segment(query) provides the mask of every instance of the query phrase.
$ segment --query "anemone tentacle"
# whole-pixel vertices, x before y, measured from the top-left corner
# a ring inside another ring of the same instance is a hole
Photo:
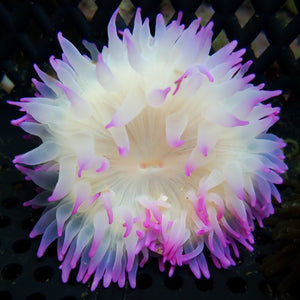
[[[42,256],[49,244],[57,239],[57,255],[61,262],[62,280],[66,282],[72,269],[79,267],[77,280],[84,283],[93,277],[91,289],[95,290],[102,279],[104,288],[115,282],[123,288],[127,277],[132,288],[136,286],[136,270],[146,263],[150,255],[157,253],[160,270],[164,270],[166,262],[170,265],[169,276],[173,275],[176,266],[188,265],[197,278],[210,276],[204,251],[208,249],[216,268],[229,268],[239,255],[239,243],[252,252],[254,219],[263,227],[262,220],[274,212],[271,200],[272,196],[280,202],[280,195],[275,185],[282,182],[281,176],[287,169],[281,149],[285,146],[283,140],[266,131],[278,120],[279,108],[264,103],[266,99],[279,95],[280,91],[263,91],[263,85],[255,86],[250,82],[255,76],[247,73],[252,61],[242,63],[243,49],[235,51],[238,42],[233,41],[210,56],[213,22],[201,28],[200,19],[196,19],[186,29],[181,23],[181,16],[166,26],[160,13],[157,17],[154,37],[150,32],[148,19],[142,21],[141,10],[137,8],[133,32],[126,29],[119,37],[115,23],[119,10],[115,11],[108,26],[109,45],[100,52],[91,43],[83,42],[91,52],[92,59],[82,56],[72,43],[58,33],[58,39],[63,51],[62,59],[51,57],[50,62],[57,75],[56,80],[34,66],[42,82],[32,80],[38,92],[36,96],[9,103],[20,107],[26,115],[11,122],[30,134],[38,136],[42,144],[33,150],[15,157],[14,162],[17,168],[44,190],[31,200],[24,203],[25,206],[44,207],[45,211],[31,232],[30,237],[43,235],[37,256]]]

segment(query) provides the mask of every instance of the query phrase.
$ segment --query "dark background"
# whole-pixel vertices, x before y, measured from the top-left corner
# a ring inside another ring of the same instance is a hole
[[[121,299],[299,299],[299,291],[295,282],[299,282],[300,258],[300,156],[298,150],[299,134],[300,60],[300,30],[299,1],[287,0],[216,0],[212,1],[190,0],[141,0],[121,1],[114,0],[90,1],[67,0],[59,1],[0,0],[0,79],[9,77],[11,86],[2,82],[0,92],[0,276],[0,299],[32,300]],[[183,10],[183,21],[187,26],[196,16],[203,16],[202,26],[210,20],[214,21],[214,39],[212,53],[233,39],[239,40],[238,48],[247,48],[244,61],[251,59],[254,63],[249,72],[257,74],[254,84],[265,82],[268,89],[282,89],[283,95],[271,100],[272,105],[281,107],[281,120],[270,130],[284,139],[289,144],[285,150],[289,171],[284,176],[285,182],[280,188],[283,198],[283,205],[276,205],[276,216],[266,220],[263,230],[257,227],[255,233],[256,244],[254,252],[250,253],[241,248],[241,255],[236,267],[225,270],[218,270],[210,263],[211,279],[196,280],[187,267],[177,268],[173,277],[168,278],[166,273],[160,273],[156,261],[152,260],[137,272],[137,287],[134,291],[128,285],[120,290],[115,283],[105,289],[99,285],[95,292],[90,292],[90,281],[85,285],[77,283],[73,272],[67,285],[61,282],[55,244],[49,248],[43,258],[37,259],[36,254],[40,239],[28,239],[29,233],[42,212],[23,207],[21,203],[34,197],[36,187],[15,169],[11,161],[15,155],[30,150],[37,141],[27,138],[21,130],[10,125],[9,121],[21,116],[17,109],[6,104],[6,100],[14,100],[35,94],[30,79],[36,76],[31,64],[36,63],[44,70],[51,73],[48,62],[50,55],[61,56],[56,36],[59,30],[79,48],[82,53],[88,53],[80,42],[85,39],[96,44],[100,50],[107,41],[106,27],[112,13],[121,3],[121,12],[117,20],[117,27],[121,29],[127,26],[132,29],[135,8],[141,6],[143,17],[149,17],[152,30],[157,12],[163,12],[167,22],[176,17],[179,10]]]

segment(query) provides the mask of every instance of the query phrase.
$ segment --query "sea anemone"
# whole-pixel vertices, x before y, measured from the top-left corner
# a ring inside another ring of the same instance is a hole
[[[252,252],[254,219],[261,227],[263,219],[274,212],[271,201],[272,195],[280,202],[280,195],[274,184],[280,184],[283,180],[280,176],[287,168],[281,148],[285,146],[284,141],[266,131],[278,120],[279,108],[262,102],[282,92],[263,90],[264,84],[256,86],[250,83],[254,75],[245,75],[252,62],[241,63],[245,49],[234,51],[238,42],[233,41],[210,56],[213,23],[200,28],[200,18],[194,20],[187,29],[181,24],[181,15],[166,27],[162,14],[157,15],[154,37],[150,32],[148,19],[142,21],[140,9],[136,10],[133,30],[117,31],[115,24],[118,10],[113,15],[108,26],[108,45],[99,52],[93,44],[84,42],[91,54],[91,58],[83,55],[59,32],[58,39],[63,51],[62,60],[50,56],[50,63],[58,78],[53,78],[34,66],[42,82],[32,79],[38,92],[35,97],[23,98],[18,102],[8,101],[26,114],[11,123],[42,140],[37,148],[14,158],[15,167],[41,188],[36,197],[24,203],[24,206],[45,207],[44,212],[29,236],[43,235],[37,255],[41,257],[52,242],[57,240],[57,250],[63,282],[67,281],[71,270],[78,267],[77,281],[85,283],[93,276],[91,289],[95,290],[102,278],[104,288],[115,282],[123,288],[127,276],[131,287],[135,287],[137,269],[146,263],[150,255],[157,256],[161,271],[168,262],[170,277],[176,266],[188,265],[197,278],[210,276],[204,248],[217,268],[235,265],[234,257],[239,257],[239,243]]]

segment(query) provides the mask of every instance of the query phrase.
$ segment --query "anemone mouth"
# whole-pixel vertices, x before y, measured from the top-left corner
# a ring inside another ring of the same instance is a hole
[[[103,172],[93,173],[84,170],[80,172],[80,176],[76,180],[85,180],[88,178],[91,184],[92,194],[100,193],[109,190],[114,192],[113,206],[128,205],[134,212],[137,216],[139,213],[139,204],[137,199],[140,197],[149,197],[149,199],[159,199],[161,195],[165,195],[173,207],[169,209],[172,210],[173,219],[176,219],[178,212],[183,209],[186,201],[185,192],[189,189],[197,189],[200,175],[188,177],[185,173],[185,165],[191,151],[191,146],[187,145],[180,147],[172,148],[167,144],[165,128],[165,118],[162,116],[159,118],[152,108],[148,109],[146,108],[137,118],[133,120],[126,126],[130,147],[129,153],[125,156],[121,155],[118,147],[112,137],[103,133],[99,135],[99,131],[108,131],[101,125],[95,126],[95,130],[90,132],[94,139],[95,151],[95,156],[104,156],[109,162],[109,168]],[[77,174],[79,174],[79,167],[77,167]],[[85,125],[88,129],[92,127]],[[81,129],[84,125],[81,122]],[[194,137],[194,143],[197,143]],[[191,145],[191,141],[187,142]]]

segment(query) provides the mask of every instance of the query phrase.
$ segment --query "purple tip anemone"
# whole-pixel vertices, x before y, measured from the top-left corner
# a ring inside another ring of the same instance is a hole
[[[83,55],[59,32],[58,39],[63,51],[61,59],[50,57],[50,63],[58,78],[53,78],[34,66],[42,81],[32,80],[38,91],[35,97],[23,98],[18,102],[8,102],[19,107],[26,114],[11,123],[42,140],[37,148],[14,158],[15,166],[42,189],[36,197],[24,203],[25,206],[44,207],[44,212],[29,236],[43,235],[37,255],[42,256],[49,245],[57,239],[57,251],[63,282],[67,282],[71,269],[78,268],[77,281],[85,283],[92,277],[91,289],[95,290],[102,278],[104,288],[115,282],[123,288],[127,277],[131,287],[136,287],[136,271],[146,263],[150,255],[157,257],[160,270],[164,270],[167,262],[170,277],[177,266],[188,265],[197,278],[210,276],[204,248],[217,268],[226,268],[235,264],[235,258],[239,256],[239,243],[252,252],[254,219],[261,227],[263,219],[274,212],[271,200],[272,196],[280,202],[280,194],[274,185],[282,182],[281,174],[288,170],[281,150],[285,145],[281,138],[266,132],[278,119],[279,108],[263,102],[280,94],[280,90],[272,91],[263,90],[264,84],[256,86],[250,83],[254,75],[245,75],[252,61],[241,63],[245,49],[234,51],[238,42],[233,41],[210,56],[213,23],[200,28],[200,19],[196,19],[186,28],[181,24],[181,15],[166,27],[162,14],[157,15],[154,37],[150,34],[148,18],[142,22],[140,9],[137,9],[133,30],[117,31],[115,24],[118,10],[113,15],[108,26],[108,45],[99,52],[92,44],[84,43],[91,53],[91,58]]]

